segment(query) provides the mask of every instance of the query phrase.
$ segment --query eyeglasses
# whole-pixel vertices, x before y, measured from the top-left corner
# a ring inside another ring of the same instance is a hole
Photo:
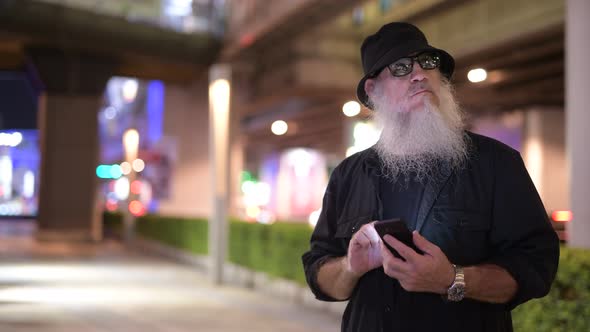
[[[392,76],[399,77],[405,76],[411,73],[413,70],[414,60],[418,63],[423,70],[432,70],[440,67],[440,57],[437,53],[431,52],[424,52],[414,56],[401,58],[391,64],[387,66]]]

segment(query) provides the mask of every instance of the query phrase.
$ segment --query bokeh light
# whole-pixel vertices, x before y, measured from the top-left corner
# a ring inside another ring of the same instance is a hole
[[[132,167],[134,171],[139,172],[143,171],[145,167],[145,162],[141,159],[135,159],[132,164]]]
[[[359,114],[361,110],[361,107],[359,103],[355,101],[348,101],[343,105],[342,110],[344,114],[348,117],[353,117]]]
[[[134,200],[129,203],[129,211],[135,216],[141,216],[145,214],[146,212],[144,205],[139,201],[135,200]]]
[[[273,134],[280,136],[280,135],[284,135],[288,130],[288,125],[285,121],[281,120],[276,120],[278,121],[273,122],[271,126],[271,130]]]
[[[480,68],[476,68],[469,71],[467,75],[468,78],[470,82],[476,83],[481,82],[486,80],[487,76],[487,71],[484,69]]]

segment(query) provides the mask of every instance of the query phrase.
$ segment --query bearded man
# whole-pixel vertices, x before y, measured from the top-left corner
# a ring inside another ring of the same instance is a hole
[[[449,82],[454,69],[454,59],[446,52],[429,45],[423,33],[412,24],[396,22],[385,25],[376,33],[366,38],[360,50],[365,75],[358,84],[357,94],[360,101],[374,111],[374,118],[383,130],[377,145],[345,159],[333,172],[324,197],[322,211],[311,239],[311,249],[302,256],[308,285],[319,300],[329,301],[349,300],[342,321],[342,331],[513,331],[510,310],[530,299],[546,296],[556,273],[559,255],[559,241],[549,222],[543,205],[518,152],[493,139],[467,132]],[[379,236],[372,221],[400,217],[413,232],[412,239],[417,251],[389,235]],[[397,251],[401,257],[393,256],[384,241]]]

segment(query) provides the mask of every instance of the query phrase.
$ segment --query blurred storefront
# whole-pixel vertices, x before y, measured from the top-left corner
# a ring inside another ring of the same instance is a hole
[[[164,111],[165,86],[161,81],[147,81],[123,77],[115,77],[108,81],[104,96],[104,104],[99,114],[99,131],[101,146],[100,164],[96,172],[97,176],[102,179],[101,188],[105,208],[111,212],[129,209],[135,216],[158,211],[158,201],[170,198],[170,185],[176,152],[174,139],[162,136]],[[139,135],[137,158],[133,160],[126,160],[124,136],[128,129],[135,129]]]
[[[38,211],[40,162],[39,147],[39,133],[37,129],[37,110],[39,103],[40,84],[35,78],[33,72],[28,68],[24,71],[0,71],[0,217],[12,218],[17,217],[35,217]]]
[[[38,134],[37,130],[22,130],[18,131],[11,130],[7,131],[0,131],[0,217],[8,216],[13,217],[31,217],[37,215],[38,203],[39,151],[38,148]]]

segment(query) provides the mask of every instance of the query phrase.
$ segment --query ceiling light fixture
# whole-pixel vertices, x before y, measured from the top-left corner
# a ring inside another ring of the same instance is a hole
[[[278,121],[273,122],[271,126],[271,130],[273,133],[274,134],[279,136],[285,134],[288,130],[288,125],[285,121],[281,120],[276,120]]]
[[[485,69],[481,68],[477,68],[469,71],[467,75],[468,79],[473,83],[476,83],[481,82],[486,80],[487,76],[487,72]]]

